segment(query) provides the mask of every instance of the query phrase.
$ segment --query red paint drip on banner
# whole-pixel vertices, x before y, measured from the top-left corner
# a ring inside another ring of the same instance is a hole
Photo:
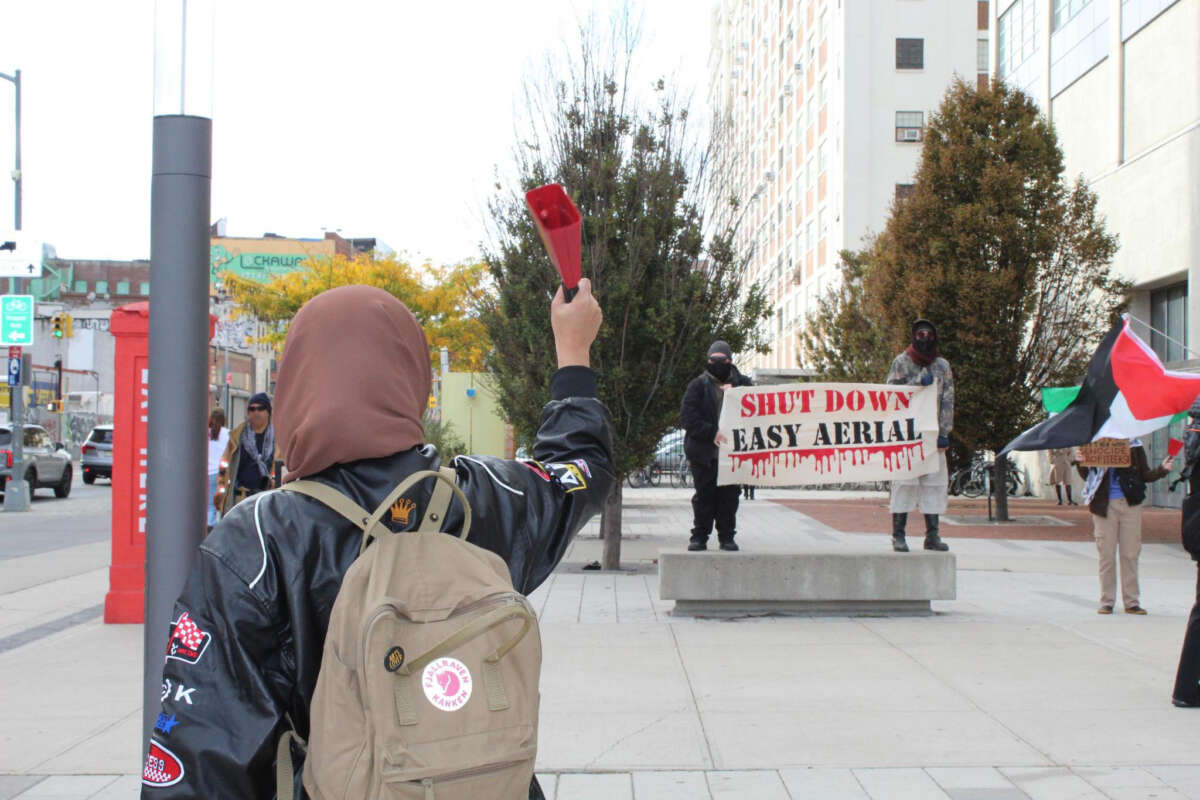
[[[816,472],[823,475],[835,472],[841,474],[847,462],[852,466],[864,465],[876,455],[883,455],[883,468],[893,473],[898,469],[911,470],[915,459],[918,463],[925,460],[924,441],[897,444],[865,447],[839,447],[788,450],[730,454],[731,471],[735,471],[747,462],[751,464],[751,477],[764,477],[768,469],[773,478],[780,466],[791,469],[801,467],[806,459],[813,459]]]

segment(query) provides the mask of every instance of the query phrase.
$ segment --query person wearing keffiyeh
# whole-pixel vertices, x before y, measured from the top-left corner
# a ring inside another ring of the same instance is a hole
[[[257,393],[250,398],[247,407],[247,420],[232,431],[222,462],[220,483],[212,503],[223,515],[239,502],[249,496],[270,488],[276,449],[271,400],[265,393]]]

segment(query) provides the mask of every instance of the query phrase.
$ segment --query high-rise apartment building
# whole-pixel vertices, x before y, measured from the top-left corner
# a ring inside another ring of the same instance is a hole
[[[1200,278],[1200,0],[995,0],[992,11],[997,40],[993,68],[998,77],[1030,94],[1053,123],[1063,152],[1067,178],[1083,177],[1095,193],[1108,230],[1120,238],[1113,271],[1133,284],[1130,308],[1134,328],[1172,369],[1200,369],[1200,292],[1189,291],[1191,275]],[[1153,504],[1179,506],[1179,498],[1162,481],[1148,486]],[[1152,460],[1165,455],[1167,434],[1180,435],[1178,425],[1147,440]]]
[[[714,116],[714,158],[709,171],[709,212],[718,224],[737,223],[739,252],[751,254],[742,284],[763,284],[775,309],[769,328],[770,354],[746,356],[740,363],[745,368],[784,368],[798,366],[799,336],[819,297],[840,277],[838,251],[861,246],[864,235],[881,230],[893,201],[911,187],[926,123],[955,74],[968,81],[987,80],[989,3],[970,0],[720,0],[713,17],[709,97]]]

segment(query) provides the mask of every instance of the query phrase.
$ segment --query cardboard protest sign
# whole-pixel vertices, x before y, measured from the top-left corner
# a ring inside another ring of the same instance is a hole
[[[733,388],[725,391],[719,428],[730,440],[720,447],[718,485],[740,484],[779,486],[908,479],[938,470],[937,383],[925,387],[869,384],[812,383]]]
[[[1080,463],[1088,467],[1128,467],[1131,463],[1130,443],[1127,439],[1102,438],[1080,447]]]

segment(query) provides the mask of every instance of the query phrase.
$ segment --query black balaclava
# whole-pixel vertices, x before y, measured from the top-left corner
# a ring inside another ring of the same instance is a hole
[[[726,342],[717,339],[708,350],[709,361],[706,370],[715,378],[722,383],[727,382],[731,374],[733,366],[731,349]],[[725,355],[724,360],[713,361],[713,355]]]
[[[936,356],[938,353],[938,342],[936,329],[932,322],[924,319],[919,319],[912,325],[912,346],[921,354],[927,356]],[[927,328],[933,333],[933,337],[928,339],[918,340],[916,334],[919,328]]]

